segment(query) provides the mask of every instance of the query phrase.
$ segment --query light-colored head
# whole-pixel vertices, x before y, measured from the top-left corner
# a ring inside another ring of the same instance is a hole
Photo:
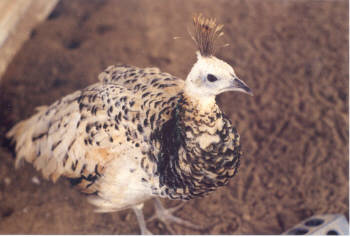
[[[223,26],[216,24],[214,19],[206,19],[200,15],[193,18],[195,30],[193,38],[197,45],[199,51],[197,53],[197,61],[192,68],[186,79],[185,86],[185,93],[189,96],[203,101],[210,100],[215,100],[215,96],[226,91],[238,91],[247,93],[252,95],[252,92],[248,86],[241,80],[237,77],[232,67],[225,62],[213,56],[215,49],[215,40],[223,34],[222,30]]]
[[[247,93],[252,95],[250,88],[241,80],[237,77],[233,69],[230,65],[223,61],[213,56],[202,56],[197,52],[198,58],[197,62],[193,66],[190,72],[187,77],[185,84],[185,89],[188,94],[192,94],[196,96],[203,97],[212,97],[224,92],[229,91],[238,91]]]

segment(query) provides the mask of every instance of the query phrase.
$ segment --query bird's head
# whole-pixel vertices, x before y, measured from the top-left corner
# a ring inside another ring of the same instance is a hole
[[[221,93],[228,91],[238,91],[247,93],[252,95],[251,89],[241,80],[237,77],[233,69],[230,65],[223,61],[213,56],[204,57],[198,54],[198,59],[192,68],[186,80],[186,92],[200,96],[207,97],[215,96]]]
[[[199,15],[193,18],[194,26],[194,34],[193,38],[196,43],[198,48],[197,57],[197,61],[192,68],[186,79],[185,86],[185,93],[190,96],[202,101],[215,100],[215,96],[226,91],[238,91],[247,93],[252,95],[251,89],[241,80],[237,76],[233,68],[227,63],[213,56],[215,48],[214,41],[224,33],[222,31],[223,25],[216,25],[215,20],[202,17],[202,15]]]

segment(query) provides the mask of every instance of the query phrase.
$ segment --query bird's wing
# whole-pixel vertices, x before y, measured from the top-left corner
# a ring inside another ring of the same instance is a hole
[[[78,91],[63,98],[46,108],[42,108],[32,117],[17,124],[7,135],[13,139],[16,143],[16,168],[23,159],[33,164],[36,169],[42,171],[43,176],[48,179],[49,178],[55,181],[62,175],[71,178],[79,178],[83,176],[89,181],[94,181],[101,172],[104,166],[109,160],[108,150],[104,140],[109,135],[100,133],[99,135],[104,137],[101,147],[95,146],[89,146],[89,140],[86,129],[84,125],[93,121],[106,120],[106,115],[98,116],[89,116],[84,110],[83,106],[79,106],[86,96],[96,96],[94,103],[90,103],[94,110],[100,109],[102,102],[101,98],[94,89],[99,89],[103,93],[103,88],[97,84],[88,90]]]
[[[7,136],[12,138],[16,143],[16,151],[17,155],[16,166],[23,160],[33,164],[36,169],[42,171],[44,177],[56,181],[61,175],[78,180],[83,187],[83,191],[90,193],[95,191],[92,184],[103,172],[106,165],[118,156],[118,145],[127,142],[127,136],[132,136],[136,131],[141,129],[140,124],[146,120],[152,121],[151,115],[159,114],[162,109],[162,103],[176,96],[183,87],[183,81],[170,76],[169,74],[163,75],[159,71],[155,72],[151,70],[144,74],[139,72],[149,70],[130,67],[123,71],[121,67],[112,67],[111,73],[100,82],[66,96],[47,107],[41,107],[38,112],[30,118],[19,123],[8,132]],[[113,75],[124,75],[118,80]],[[130,70],[131,68],[133,72],[138,71],[134,76]]]

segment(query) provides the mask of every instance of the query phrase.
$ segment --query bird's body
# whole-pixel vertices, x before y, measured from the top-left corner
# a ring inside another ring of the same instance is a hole
[[[233,69],[227,64],[215,57],[198,55],[198,61],[185,81],[163,72],[156,68],[140,68],[122,65],[109,67],[99,75],[99,82],[66,96],[47,107],[39,107],[37,113],[30,118],[17,124],[7,135],[16,142],[17,166],[23,160],[33,164],[36,169],[41,171],[44,177],[56,181],[61,175],[70,178],[83,192],[91,194],[90,201],[102,212],[109,212],[134,207],[153,197],[187,200],[204,195],[227,183],[236,172],[239,164],[240,152],[239,136],[232,124],[223,114],[215,102],[216,94],[229,90],[238,90],[250,92],[249,88],[235,76]],[[231,81],[217,80],[221,78],[232,77]],[[216,78],[212,75],[216,71]]]
[[[223,185],[234,173],[238,164],[239,154],[239,137],[229,121],[225,119],[216,104],[201,110],[194,102],[189,100],[184,93],[184,81],[174,77],[167,73],[162,73],[156,68],[139,68],[119,65],[109,67],[99,76],[100,82],[62,98],[48,107],[41,107],[37,114],[15,127],[9,135],[25,139],[17,139],[18,155],[17,163],[24,159],[34,165],[46,178],[50,178],[54,181],[62,175],[73,179],[83,192],[98,194],[91,200],[103,211],[115,211],[141,203],[155,195],[163,197],[186,199],[202,195],[218,186]]]

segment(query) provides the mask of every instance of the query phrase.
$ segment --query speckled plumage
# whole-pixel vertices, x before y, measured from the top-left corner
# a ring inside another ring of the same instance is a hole
[[[44,177],[55,181],[61,176],[67,177],[84,192],[90,194],[90,201],[102,212],[116,211],[136,206],[153,197],[161,197],[186,200],[204,195],[227,183],[237,170],[241,153],[238,133],[229,120],[215,103],[215,96],[225,91],[234,90],[251,93],[249,88],[235,76],[233,69],[226,63],[210,55],[197,54],[198,60],[185,81],[163,72],[156,68],[140,68],[122,65],[110,66],[98,76],[99,82],[66,96],[47,107],[38,107],[38,112],[28,119],[17,124],[7,135],[16,142],[15,148],[17,153],[16,166],[23,160],[33,164],[36,169],[41,171]],[[216,25],[210,20],[211,27]]]
[[[109,173],[116,179],[129,179],[137,174],[139,180],[134,180],[146,189],[141,191],[149,196],[156,195],[164,197],[187,199],[202,195],[224,184],[234,173],[239,162],[239,136],[228,120],[215,104],[212,111],[201,113],[183,94],[184,81],[154,68],[141,68],[120,65],[109,67],[99,75],[100,82],[66,96],[48,107],[41,107],[38,113],[29,119],[19,124],[8,134],[15,137],[17,156],[16,165],[23,159],[31,163],[42,172],[45,178],[51,178],[54,182],[62,175],[73,179],[83,192],[98,194],[93,203],[104,201],[103,208],[122,209],[124,205],[115,204],[107,197],[111,191],[104,191],[103,186],[110,183]],[[136,199],[134,204],[130,199],[126,207],[145,200]],[[124,171],[114,170],[114,165],[120,165]],[[114,197],[123,195],[117,187]],[[128,165],[120,164],[120,159]]]

